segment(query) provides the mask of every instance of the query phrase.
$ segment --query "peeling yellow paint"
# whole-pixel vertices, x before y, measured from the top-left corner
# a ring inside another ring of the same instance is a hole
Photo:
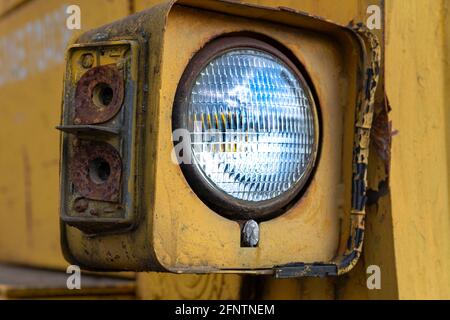
[[[265,298],[306,298],[311,297],[344,299],[349,298],[450,298],[450,202],[448,182],[450,178],[450,127],[447,123],[450,118],[450,5],[448,0],[386,0],[386,90],[393,108],[390,115],[394,128],[400,132],[393,138],[390,194],[368,210],[363,258],[350,274],[338,279],[269,280],[263,277]],[[60,254],[58,217],[58,133],[52,128],[58,123],[63,71],[63,63],[56,63],[47,69],[29,74],[26,78],[13,81],[0,87],[2,102],[0,110],[0,171],[2,175],[0,182],[0,260],[44,267],[61,268],[66,265]],[[241,278],[237,276],[190,276],[138,274],[138,288],[141,298],[181,297],[238,297]],[[365,20],[367,5],[380,1],[360,0],[337,1],[331,0],[247,0],[247,2],[276,6],[287,6],[325,17],[343,24]],[[64,2],[55,0],[38,3],[34,0],[7,0],[0,4],[0,38],[58,8]],[[94,1],[70,1],[83,7],[83,30],[126,16],[131,8],[141,10],[161,1],[155,0],[136,0]],[[380,265],[382,270],[382,290],[366,290],[366,267],[372,264]],[[369,183],[374,188],[383,175],[381,161],[375,157],[370,160]],[[219,288],[226,287],[223,295],[212,289],[200,290],[204,282]],[[174,283],[181,287],[171,292],[162,289]],[[47,46],[44,40],[36,52]],[[27,55],[33,49],[26,48]]]

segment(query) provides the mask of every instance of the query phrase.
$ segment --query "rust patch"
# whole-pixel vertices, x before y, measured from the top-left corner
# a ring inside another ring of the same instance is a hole
[[[122,71],[114,64],[91,68],[81,77],[77,84],[75,95],[75,114],[73,120],[74,124],[94,124],[106,122],[115,116],[120,109],[123,102],[124,94],[124,79]]]
[[[78,144],[74,147],[74,154],[72,158],[70,170],[70,175],[77,192],[88,199],[103,201],[115,202],[119,201],[121,176],[122,170],[122,164],[120,156],[116,149],[107,143],[94,141],[80,140]]]
[[[387,96],[385,96],[384,101],[384,106],[381,107],[379,112],[375,115],[372,126],[371,137],[371,142],[374,149],[377,154],[382,160],[384,164],[386,173],[389,177],[390,168],[391,152],[391,147],[392,137],[398,132],[392,130],[392,123],[393,122],[389,121],[388,114],[391,109]]]

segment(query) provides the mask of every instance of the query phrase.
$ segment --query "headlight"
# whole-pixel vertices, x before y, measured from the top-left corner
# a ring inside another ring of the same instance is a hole
[[[277,49],[264,42],[252,38],[230,37],[213,41],[199,52],[191,61],[180,82],[174,107],[173,120],[174,129],[185,128],[191,133],[190,148],[193,163],[181,165],[189,184],[205,203],[219,213],[235,219],[261,219],[281,213],[300,193],[313,169],[318,147],[318,122],[315,104],[310,89],[296,65]]]

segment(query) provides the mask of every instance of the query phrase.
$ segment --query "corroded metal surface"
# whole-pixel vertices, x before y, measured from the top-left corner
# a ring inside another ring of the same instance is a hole
[[[392,123],[389,119],[388,115],[391,109],[387,96],[385,96],[384,105],[379,107],[380,110],[374,115],[372,130],[371,135],[371,143],[373,144],[374,148],[378,155],[382,160],[385,166],[385,171],[388,175],[390,171],[391,149],[392,137],[398,133],[392,130]]]
[[[71,179],[76,189],[80,194],[89,199],[95,200],[115,202],[119,200],[121,175],[122,171],[121,159],[116,149],[107,143],[91,141],[85,141],[81,140],[74,148],[74,154],[71,162],[70,173]],[[93,175],[95,161],[101,161],[108,165],[109,169],[105,176],[103,181],[101,178],[96,179]]]
[[[111,64],[93,68],[87,71],[80,79],[77,84],[75,95],[75,115],[73,120],[75,125],[84,124],[95,124],[105,122],[115,116],[120,109],[124,98],[124,82],[123,75],[116,65]],[[96,99],[102,99],[94,96],[101,94],[101,90],[96,93],[98,86],[104,86],[110,90],[111,97],[108,103],[95,102]]]

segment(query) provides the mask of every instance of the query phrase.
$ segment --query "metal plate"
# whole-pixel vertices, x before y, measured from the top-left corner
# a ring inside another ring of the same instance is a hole
[[[103,201],[116,202],[119,200],[122,165],[121,157],[115,148],[108,144],[103,142],[80,140],[74,148],[74,152],[71,163],[70,172],[71,180],[79,194],[89,199]],[[108,170],[104,169],[105,173],[101,174],[92,172],[95,171],[96,164],[105,166]]]

